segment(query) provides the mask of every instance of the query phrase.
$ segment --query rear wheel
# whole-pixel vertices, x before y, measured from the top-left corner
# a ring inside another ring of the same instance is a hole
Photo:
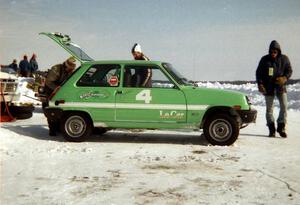
[[[68,141],[76,142],[80,142],[84,141],[87,137],[91,135],[93,128],[92,123],[89,117],[81,113],[77,113],[75,114],[69,114],[64,116],[62,121],[61,128],[62,131],[65,139]]]
[[[235,118],[226,114],[216,114],[212,116],[211,116],[205,121],[204,126],[204,134],[208,142],[209,142],[214,145],[230,145],[234,143],[238,137],[239,133],[239,125]]]

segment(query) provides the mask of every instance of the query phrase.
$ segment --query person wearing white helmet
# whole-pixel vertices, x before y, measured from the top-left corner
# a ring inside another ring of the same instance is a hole
[[[135,76],[134,82],[137,82],[132,86],[139,87],[151,87],[151,81],[152,73],[151,69],[144,68],[146,69],[137,69],[137,72]],[[148,61],[150,60],[147,56],[146,57],[142,51],[141,46],[141,45],[137,43],[135,43],[131,51],[133,56],[135,60],[144,60]]]

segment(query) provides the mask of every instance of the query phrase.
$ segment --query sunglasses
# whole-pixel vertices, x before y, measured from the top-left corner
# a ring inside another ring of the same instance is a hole
[[[278,54],[278,51],[272,51],[269,53],[274,54]]]

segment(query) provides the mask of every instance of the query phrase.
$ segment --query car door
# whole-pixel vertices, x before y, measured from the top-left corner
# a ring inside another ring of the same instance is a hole
[[[124,75],[123,86],[118,88],[116,95],[116,121],[148,122],[171,123],[186,122],[186,100],[183,92],[174,85],[166,75],[162,72],[158,66],[154,65],[147,65],[143,66],[139,65],[125,65],[123,71]],[[147,77],[147,73],[151,75],[148,82],[143,82]]]
[[[97,123],[115,121],[115,98],[116,90],[119,86],[120,78],[120,65],[116,64],[94,64],[88,68],[86,72],[80,77],[76,84],[78,92],[80,104],[83,108],[89,112],[92,117],[95,126],[97,126]]]

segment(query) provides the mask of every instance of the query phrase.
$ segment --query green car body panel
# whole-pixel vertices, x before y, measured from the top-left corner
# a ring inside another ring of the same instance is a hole
[[[94,127],[121,128],[166,129],[198,129],[203,128],[203,124],[208,115],[213,113],[224,112],[236,117],[240,125],[255,121],[256,113],[251,119],[244,121],[246,116],[240,116],[241,112],[251,112],[251,108],[246,96],[242,93],[223,90],[204,88],[200,88],[182,83],[166,68],[165,63],[157,61],[141,61],[125,60],[95,61],[89,57],[82,51],[74,51],[65,44],[75,45],[66,37],[59,34],[49,33],[40,33],[49,37],[69,52],[73,56],[80,61],[81,65],[63,84],[56,92],[49,102],[48,113],[47,117],[59,120],[64,113],[70,113],[79,112],[84,113],[90,117]],[[171,87],[124,87],[125,73],[125,68],[129,66],[148,66],[160,70],[171,83]],[[116,71],[113,75],[114,80],[114,86],[81,86],[79,82],[86,73],[95,65],[99,66],[104,65],[112,65],[116,67]],[[58,109],[60,114],[56,114]]]
[[[122,86],[123,78],[122,72],[125,65],[145,64],[145,62],[135,61],[94,61],[82,65],[80,69],[69,79],[61,87],[50,101],[50,107],[60,108],[65,111],[80,111],[88,113],[95,125],[117,128],[153,128],[157,129],[164,128],[172,128],[176,129],[183,128],[199,128],[206,110],[216,107],[227,107],[231,109],[238,104],[244,110],[249,110],[250,107],[246,100],[245,95],[241,93],[223,90],[203,88],[199,88],[191,86],[182,86],[178,85],[174,88],[127,88]],[[115,87],[80,87],[76,85],[83,74],[94,64],[116,64],[120,65],[121,73],[119,86]],[[136,96],[143,91],[150,91],[151,99],[150,103],[141,100],[136,100]],[[161,62],[151,61],[147,61],[147,65],[153,64],[163,69]],[[54,105],[59,101],[64,101],[63,104]]]

